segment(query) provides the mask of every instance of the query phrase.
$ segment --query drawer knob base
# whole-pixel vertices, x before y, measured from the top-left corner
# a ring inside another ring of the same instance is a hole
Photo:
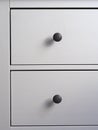
[[[61,103],[62,99],[63,98],[59,95],[55,95],[53,98],[53,102],[57,104]]]
[[[62,39],[62,35],[59,33],[55,33],[53,36],[53,40],[57,42],[61,41]]]

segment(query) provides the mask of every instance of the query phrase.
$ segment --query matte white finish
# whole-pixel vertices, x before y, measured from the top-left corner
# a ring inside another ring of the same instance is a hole
[[[84,10],[86,9],[78,10],[72,10],[74,9],[69,10],[65,9],[57,10],[50,9],[52,10],[44,10],[46,9],[37,10],[31,9],[33,10],[26,10],[22,9],[24,10],[12,10],[11,13],[11,33],[12,57],[12,64],[98,64],[98,14],[98,10]],[[61,33],[63,38],[62,41],[58,42],[59,43],[51,41],[52,37],[55,32],[59,32]]]
[[[9,100],[9,93],[10,87],[9,80],[10,82],[9,77],[9,73],[10,75],[9,70],[9,0],[0,0],[0,130],[8,130],[10,129],[9,124],[10,120],[9,119],[9,105],[10,107]]]
[[[62,126],[58,127],[59,126],[55,127],[32,127],[34,128],[30,127],[14,127],[10,129],[13,130],[33,130],[31,129],[38,130],[98,130],[98,127],[96,126],[83,126],[85,127],[76,126],[72,127],[74,126],[69,126],[63,127],[65,126],[61,127]]]
[[[10,7],[12,7],[17,8],[17,7],[21,8],[28,7],[28,8],[35,7],[98,7],[98,0],[10,0]]]
[[[23,126],[10,126],[10,109],[9,111],[10,105],[10,70],[29,70],[29,71],[33,69],[56,69],[98,69],[98,65],[65,65],[67,66],[61,65],[63,66],[55,65],[48,66],[50,65],[45,66],[45,65],[40,66],[32,65],[30,67],[29,63],[27,66],[22,65],[20,66],[18,65],[10,66],[10,45],[9,41],[10,35],[9,24],[10,26],[9,16],[9,12],[10,7],[12,7],[16,8],[17,7],[25,8],[24,7],[47,7],[98,7],[98,0],[10,0],[10,6],[9,8],[9,0],[0,0],[0,130],[98,130],[98,126],[66,126],[60,127],[62,126],[46,126],[42,127]],[[89,101],[85,107],[89,104],[93,105],[89,110],[93,110],[97,108],[97,107],[94,108],[93,106],[95,105],[94,103],[96,102],[96,107],[97,105],[97,100],[98,98],[95,99],[91,103],[89,99]],[[91,74],[90,75],[91,79],[90,82],[92,81],[91,85],[92,83],[93,85],[93,77],[94,77],[98,76],[97,74],[91,76]],[[94,90],[93,88],[92,93],[95,93],[95,90],[97,90],[97,86],[96,89],[94,86]],[[88,98],[92,96],[93,98],[94,99],[94,97],[92,94],[90,95],[87,94]],[[97,113],[93,120],[97,120],[96,115],[97,117]],[[46,115],[49,115],[51,111],[51,110],[47,112],[48,114]],[[93,111],[94,114],[98,112],[94,111],[96,112]],[[87,88],[85,92],[86,94],[87,92]],[[57,109],[58,110],[56,107],[56,106],[53,107]],[[78,91],[80,90],[78,89],[76,90]],[[82,95],[81,93],[79,97]],[[96,93],[95,96],[96,97],[97,97]],[[95,74],[96,73],[98,72],[94,72]],[[93,73],[93,72],[91,72],[89,73]],[[98,78],[94,79],[96,80]],[[89,81],[88,84],[90,84]],[[74,93],[75,91],[75,90],[73,91]],[[22,91],[19,92],[22,93]],[[84,86],[83,89],[84,91]],[[86,99],[85,102],[87,101]],[[28,101],[24,102],[25,103]],[[74,108],[76,107],[75,105]]]
[[[98,96],[98,72],[96,71],[16,71],[12,71],[11,74],[11,84],[12,110],[12,125],[64,125],[98,125],[98,100],[97,102]],[[63,100],[60,104],[51,104],[52,98],[55,94],[57,94],[61,95]]]
[[[20,66],[13,65],[9,67],[11,68],[9,69],[14,70],[37,70],[35,69],[40,70],[40,69],[44,70],[48,70],[46,69],[51,70],[51,69],[54,70],[54,69],[59,70],[57,69],[61,70],[65,69],[70,70],[74,70],[72,69],[76,70],[81,69],[81,70],[85,69],[89,70],[87,69],[92,70],[93,69],[94,70],[98,69],[98,65],[65,65],[67,66],[63,65],[32,65],[34,66],[30,65],[25,65],[27,66],[21,65],[22,66],[18,65]]]

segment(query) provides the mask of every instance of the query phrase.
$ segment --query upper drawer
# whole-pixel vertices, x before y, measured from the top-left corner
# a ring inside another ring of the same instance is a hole
[[[17,9],[19,10],[12,9],[11,12],[11,64],[98,64],[98,10],[96,9]],[[59,32],[62,36],[62,40],[58,42],[57,43],[54,39],[53,41],[53,35],[57,32]]]

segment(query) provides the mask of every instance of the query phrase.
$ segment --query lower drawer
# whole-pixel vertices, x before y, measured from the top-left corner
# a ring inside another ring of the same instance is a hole
[[[73,125],[98,125],[98,71],[56,71],[50,70],[52,71],[43,70],[39,71],[33,70],[35,71],[11,71],[11,125],[14,126],[22,126],[20,125],[27,126],[56,126]],[[55,96],[55,95],[59,95],[60,96]]]

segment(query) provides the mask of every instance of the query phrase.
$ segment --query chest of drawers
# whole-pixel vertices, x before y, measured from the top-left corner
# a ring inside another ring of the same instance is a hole
[[[0,71],[1,69],[0,78],[0,88],[1,92],[0,96],[1,100],[0,119],[0,130],[68,130],[98,130],[98,1],[94,1],[88,0],[84,1],[68,0],[24,0],[9,0],[11,1],[5,0],[7,1],[0,1],[1,5],[0,7],[1,11],[0,15],[2,19],[0,24],[1,32],[1,52]]]

